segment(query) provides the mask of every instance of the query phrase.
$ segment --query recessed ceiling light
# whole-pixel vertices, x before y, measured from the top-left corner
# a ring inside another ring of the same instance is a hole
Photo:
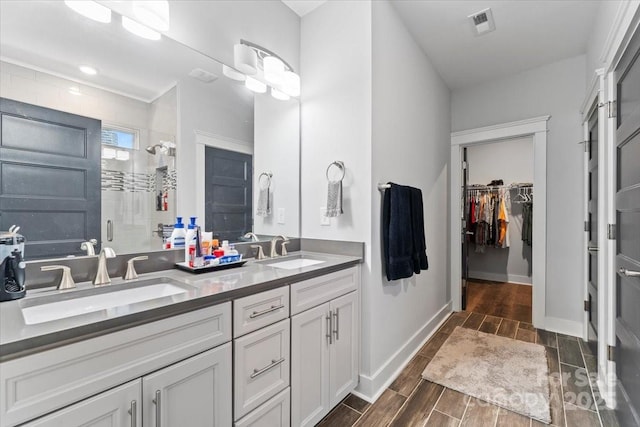
[[[82,94],[79,88],[75,86],[73,86],[69,88],[68,92],[73,95],[78,96],[82,95]]]
[[[90,66],[86,65],[80,65],[79,67],[80,71],[88,75],[95,75],[97,74],[97,70],[94,68]]]
[[[134,34],[140,37],[150,40],[160,40],[161,34],[144,25],[141,24],[127,17],[123,16],[122,19],[122,26],[129,31]]]
[[[65,0],[65,4],[74,11],[90,19],[103,23],[111,23],[111,10],[108,8],[94,1],[88,0]]]

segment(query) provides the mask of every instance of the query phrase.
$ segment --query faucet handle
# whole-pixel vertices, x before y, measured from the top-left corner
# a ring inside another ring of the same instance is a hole
[[[257,253],[256,258],[259,260],[261,260],[265,258],[264,252],[262,246],[260,245],[251,245],[250,247],[254,249],[257,249]]]
[[[284,256],[288,255],[288,253],[286,247],[287,244],[291,242],[288,240],[283,240],[281,244],[281,255]]]
[[[61,265],[50,265],[46,266],[42,266],[41,271],[63,270],[62,277],[57,287],[58,290],[62,290],[75,288],[76,286],[71,274],[71,268],[67,266]]]
[[[148,260],[148,256],[139,256],[129,259],[127,262],[127,269],[125,274],[123,277],[124,280],[132,280],[138,278],[138,275],[136,271],[134,266],[134,262],[137,261]]]

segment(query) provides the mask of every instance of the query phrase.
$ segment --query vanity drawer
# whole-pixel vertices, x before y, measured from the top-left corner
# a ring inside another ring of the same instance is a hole
[[[0,427],[13,426],[89,397],[204,351],[231,340],[231,302],[213,306],[112,333],[0,363]]]
[[[291,285],[291,316],[329,301],[335,298],[353,291],[358,288],[359,280],[359,267],[356,266],[300,282]]]
[[[279,323],[269,326],[234,340],[234,419],[238,420],[289,386],[290,374],[290,320],[287,318]]]
[[[238,299],[233,301],[234,315],[234,327],[233,333],[234,337],[238,337],[254,331],[289,317],[289,286],[284,286],[279,288]]]
[[[286,389],[256,409],[234,424],[235,427],[290,427],[290,387],[287,387]]]

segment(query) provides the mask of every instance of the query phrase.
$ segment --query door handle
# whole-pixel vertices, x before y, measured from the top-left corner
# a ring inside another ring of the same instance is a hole
[[[326,317],[327,325],[327,331],[326,338],[327,338],[330,345],[333,343],[332,334],[332,311],[329,311],[329,313]]]
[[[587,248],[589,252],[598,252],[599,250],[600,249],[596,246],[588,246],[588,248]]]
[[[107,240],[109,241],[113,241],[113,221],[111,220],[107,220]]]
[[[625,268],[621,268],[617,271],[623,276],[628,277],[640,277],[640,271],[628,270]]]
[[[333,315],[335,320],[335,324],[333,332],[335,335],[335,340],[338,341],[339,339],[339,308],[336,308],[336,310],[334,314]]]
[[[261,311],[257,311],[251,312],[253,313],[248,316],[252,319],[278,310],[284,308],[284,304],[282,304],[275,306],[271,306],[271,307]]]
[[[161,392],[160,390],[156,390],[155,394],[155,398],[153,399],[153,403],[155,404],[156,426],[157,427],[161,427],[161,414],[162,416],[161,407]]]
[[[250,376],[251,379],[253,379],[273,368],[281,364],[286,360],[283,356],[282,358],[275,360],[277,359],[272,359],[272,363],[267,366],[263,368],[259,369],[258,368],[254,369],[252,374]]]
[[[131,427],[137,427],[137,404],[136,400],[132,400],[134,401],[131,401],[130,408],[128,412],[131,416]]]

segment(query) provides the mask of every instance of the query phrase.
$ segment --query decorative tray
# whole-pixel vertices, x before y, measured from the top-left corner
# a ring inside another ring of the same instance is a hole
[[[233,268],[240,267],[245,264],[248,260],[239,260],[241,261],[229,262],[213,265],[208,265],[200,267],[190,267],[187,262],[180,262],[175,264],[176,268],[192,273],[197,274],[215,271],[228,269]]]

